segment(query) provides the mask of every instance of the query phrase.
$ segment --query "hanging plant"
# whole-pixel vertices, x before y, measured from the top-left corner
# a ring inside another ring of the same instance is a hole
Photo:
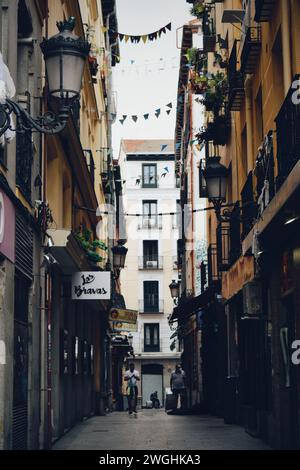
[[[206,8],[204,3],[195,3],[191,9],[190,8],[190,13],[192,16],[196,16],[198,19],[202,19],[204,15],[205,11]]]
[[[75,234],[75,236],[78,241],[82,247],[86,252],[87,258],[93,262],[99,262],[103,260],[104,258],[99,255],[96,251],[99,248],[105,251],[107,251],[108,247],[107,246],[104,242],[99,240],[95,240],[91,241],[92,233],[92,231],[87,229],[82,230],[84,231],[80,231]]]
[[[215,67],[218,66],[223,69],[227,67],[228,63],[227,60],[224,60],[221,54],[220,54],[216,52],[214,54],[214,60],[213,64]]]

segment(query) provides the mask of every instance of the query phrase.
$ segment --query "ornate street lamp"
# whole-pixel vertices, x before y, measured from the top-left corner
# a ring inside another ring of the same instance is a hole
[[[118,244],[111,248],[113,255],[113,268],[115,272],[116,270],[117,276],[116,278],[120,277],[119,276],[120,270],[123,269],[125,265],[125,261],[128,250],[127,248],[123,246],[121,241],[120,240],[117,242]]]
[[[203,171],[203,175],[205,179],[206,183],[207,193],[208,200],[213,204],[218,219],[222,218],[221,217],[221,209],[222,203],[226,201],[226,192],[227,184],[228,170],[225,166],[220,163],[220,156],[215,156],[213,157],[209,157],[206,161],[206,167]]]
[[[42,116],[35,118],[31,117],[29,113],[18,104],[7,97],[5,102],[0,104],[0,136],[5,133],[7,129],[11,128],[10,114],[14,113],[16,117],[16,124],[15,128],[16,132],[24,132],[32,130],[47,134],[55,134],[60,132],[65,128],[68,118],[70,109],[74,101],[79,98],[84,67],[85,62],[90,50],[90,44],[85,40],[77,36],[72,32],[75,26],[75,18],[70,16],[69,20],[61,22],[57,22],[59,33],[48,39],[44,39],[40,45],[45,60],[49,95],[57,102],[59,110],[57,114],[48,111]]]
[[[177,305],[179,296],[179,282],[174,280],[173,279],[169,286],[171,294],[171,296],[173,299],[175,305]]]

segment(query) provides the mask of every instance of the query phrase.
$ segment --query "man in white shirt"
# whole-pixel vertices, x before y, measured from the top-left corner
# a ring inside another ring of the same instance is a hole
[[[185,403],[186,383],[186,379],[185,372],[181,369],[181,364],[177,364],[175,370],[171,373],[170,384],[171,389],[173,394],[176,398],[176,410],[178,406],[178,398],[180,395],[180,400],[181,410],[183,411],[185,408]]]
[[[136,410],[137,404],[138,390],[137,383],[140,379],[138,371],[134,368],[134,363],[129,364],[129,371],[128,369],[125,373],[124,379],[127,383],[127,387],[128,407],[129,415],[133,415],[131,414],[134,413],[134,416],[137,417],[137,408]]]

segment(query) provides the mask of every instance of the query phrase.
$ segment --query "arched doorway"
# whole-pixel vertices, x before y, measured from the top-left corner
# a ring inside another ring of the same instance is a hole
[[[162,405],[164,401],[163,378],[163,364],[153,364],[142,364],[141,370],[142,378],[142,406],[146,406],[146,401],[150,401],[150,394],[157,390],[159,400]]]

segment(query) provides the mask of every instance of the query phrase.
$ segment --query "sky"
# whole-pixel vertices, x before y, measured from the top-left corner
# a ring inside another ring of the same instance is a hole
[[[113,148],[114,158],[118,158],[121,139],[173,139],[175,130],[176,102],[179,69],[180,51],[176,44],[176,29],[180,28],[192,18],[189,13],[191,5],[184,0],[117,0],[118,31],[125,34],[140,35],[154,32],[172,21],[172,29],[155,41],[137,44],[133,44],[129,41],[125,44],[124,39],[120,44],[120,63],[113,68],[113,85],[117,106],[117,119],[113,127]],[[182,28],[178,32],[178,46],[181,46]],[[172,103],[173,107],[170,114],[166,113],[168,103]],[[119,121],[123,115],[129,115],[122,125]],[[161,108],[161,114],[158,119],[155,115],[155,110]],[[131,115],[139,115],[136,123],[132,120]],[[149,119],[145,121],[143,114],[149,113]]]

